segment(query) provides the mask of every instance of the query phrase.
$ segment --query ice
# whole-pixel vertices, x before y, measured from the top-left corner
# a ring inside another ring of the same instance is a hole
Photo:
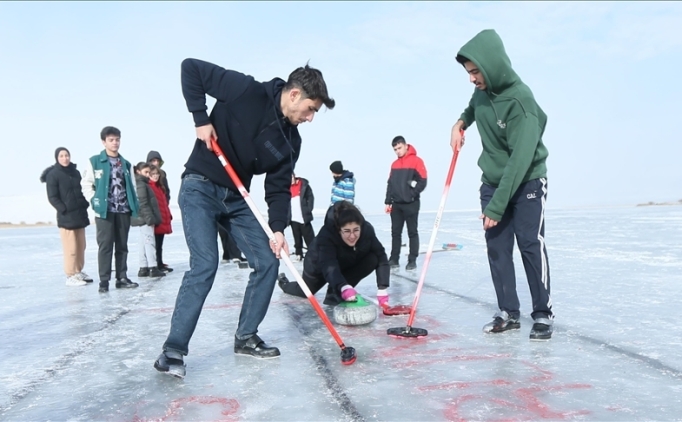
[[[190,345],[184,381],[155,372],[152,366],[167,334],[176,294],[189,260],[180,223],[164,243],[165,259],[176,270],[160,281],[141,281],[138,289],[98,293],[95,285],[67,287],[63,276],[61,246],[56,227],[0,229],[0,347],[3,370],[0,374],[0,420],[343,420],[615,420],[682,420],[682,366],[678,361],[682,344],[682,325],[677,321],[682,287],[682,206],[632,207],[548,210],[546,233],[555,316],[555,334],[550,342],[530,342],[529,294],[519,254],[515,252],[517,282],[522,306],[521,330],[500,334],[484,334],[481,329],[497,310],[477,211],[445,212],[436,244],[463,243],[463,250],[433,254],[413,326],[427,329],[430,335],[421,339],[397,339],[385,335],[388,328],[405,326],[407,316],[377,318],[371,325],[357,327],[335,326],[345,343],[357,349],[358,361],[352,366],[341,365],[339,348],[307,300],[286,296],[277,288],[259,334],[282,351],[280,359],[262,361],[232,354],[233,338],[249,270],[240,270],[233,264],[222,264]],[[392,273],[391,304],[411,304],[425,255],[419,255],[417,271],[405,272],[406,257],[401,256],[401,269]],[[86,272],[96,277],[96,245],[93,227],[87,228]],[[385,215],[368,215],[384,244],[390,246],[390,218]],[[421,248],[426,249],[435,214],[423,212],[420,217]],[[133,233],[129,247],[129,277],[137,274],[137,237]],[[358,286],[358,292],[373,300],[377,288],[373,274]]]

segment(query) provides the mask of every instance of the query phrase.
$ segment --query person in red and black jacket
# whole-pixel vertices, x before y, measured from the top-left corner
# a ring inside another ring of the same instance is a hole
[[[416,260],[419,248],[418,217],[420,206],[420,193],[425,189],[427,182],[427,171],[422,159],[417,156],[416,149],[411,145],[407,144],[403,136],[396,136],[391,143],[398,158],[392,164],[388,181],[385,203],[385,211],[391,215],[392,227],[392,246],[389,263],[392,268],[399,267],[399,257],[402,241],[402,228],[406,223],[409,239],[409,250],[407,270],[416,269]]]
[[[294,239],[295,256],[298,261],[303,261],[303,242],[304,240],[308,250],[315,236],[314,230],[311,223],[313,219],[314,197],[313,191],[309,184],[308,180],[292,174],[291,185],[290,189],[291,193],[291,205],[288,218]]]

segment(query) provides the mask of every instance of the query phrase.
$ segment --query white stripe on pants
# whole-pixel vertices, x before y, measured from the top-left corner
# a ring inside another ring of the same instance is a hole
[[[140,268],[155,267],[156,265],[156,249],[154,233],[154,226],[145,225],[140,227],[139,258],[139,262]]]

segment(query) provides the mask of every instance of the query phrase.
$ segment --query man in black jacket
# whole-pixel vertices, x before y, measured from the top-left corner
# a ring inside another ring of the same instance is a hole
[[[186,375],[183,356],[188,354],[188,345],[195,328],[205,300],[213,284],[218,265],[217,223],[228,230],[253,269],[247,285],[235,337],[234,353],[259,358],[273,358],[281,355],[277,348],[268,346],[257,334],[259,325],[265,317],[277,277],[281,248],[289,252],[283,233],[290,203],[290,179],[300,152],[301,140],[297,127],[300,123],[312,121],[316,112],[324,105],[331,110],[336,103],[329,95],[321,72],[307,65],[293,71],[286,82],[278,78],[265,82],[257,82],[250,76],[196,59],[185,59],[181,67],[182,91],[189,111],[193,114],[197,137],[193,150],[186,164],[179,193],[179,200],[185,237],[190,253],[190,270],[186,272],[179,290],[168,336],[163,346],[163,352],[154,364],[157,370],[179,377]],[[268,205],[269,225],[275,235],[275,241],[271,242],[211,148],[211,140],[216,140],[247,190],[254,174],[265,174],[265,199]],[[207,113],[206,94],[217,100],[209,117]]]
[[[307,179],[298,177],[293,173],[291,183],[291,205],[289,219],[294,239],[295,256],[299,261],[303,261],[303,241],[305,241],[306,247],[309,249],[315,235],[312,225],[314,204],[314,195]]]

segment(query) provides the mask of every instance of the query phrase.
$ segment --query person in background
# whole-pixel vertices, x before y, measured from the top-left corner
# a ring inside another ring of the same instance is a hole
[[[340,201],[328,209],[323,226],[315,238],[304,259],[303,280],[314,294],[328,283],[324,304],[334,306],[343,301],[356,301],[356,293],[355,288],[358,283],[373,272],[376,272],[377,296],[380,306],[387,307],[389,299],[388,292],[390,271],[384,247],[378,239],[372,225],[366,221],[357,207],[347,201]],[[306,297],[297,282],[290,282],[282,272],[278,278],[279,287],[287,294],[302,297]]]
[[[417,156],[417,152],[413,145],[407,144],[403,136],[396,136],[392,141],[392,147],[398,158],[391,165],[387,188],[385,202],[385,212],[390,214],[392,225],[392,247],[389,261],[389,265],[394,268],[399,266],[399,256],[401,251],[403,226],[407,226],[409,242],[409,252],[406,270],[416,269],[416,261],[419,251],[419,244],[418,221],[420,206],[420,194],[427,186],[427,172],[423,160]]]
[[[303,242],[305,239],[306,248],[309,248],[315,236],[314,230],[312,226],[314,203],[314,195],[307,179],[299,177],[292,173],[291,188],[290,187],[291,195],[290,224],[294,240],[295,260],[303,261]]]
[[[139,205],[138,216],[131,219],[131,225],[135,227],[140,227],[139,260],[140,266],[138,274],[138,278],[143,278],[147,277],[158,278],[165,276],[165,272],[161,271],[156,264],[156,249],[154,231],[156,225],[162,224],[162,218],[160,208],[154,192],[150,185],[150,165],[144,162],[140,162],[135,167],[135,175]]]
[[[136,217],[138,212],[138,203],[134,178],[131,172],[133,166],[119,154],[121,135],[120,130],[109,125],[101,130],[100,137],[104,150],[88,159],[81,183],[83,195],[90,203],[95,214],[96,234],[98,247],[99,293],[108,293],[112,270],[112,257],[115,248],[115,264],[116,288],[135,288],[139,286],[127,277],[128,237],[131,217]]]
[[[159,270],[172,273],[173,269],[163,262],[163,244],[165,236],[172,233],[172,214],[170,210],[168,201],[164,185],[160,181],[161,170],[156,166],[151,163],[149,171],[149,177],[150,181],[149,185],[154,193],[158,204],[162,222],[154,227],[154,234],[156,249],[156,263]]]
[[[168,184],[168,180],[166,172],[161,168],[164,162],[159,152],[153,150],[148,153],[147,158],[147,163],[156,166],[158,169],[159,174],[159,178],[158,182],[162,187],[168,203],[169,205],[171,198],[170,189]]]
[[[39,180],[46,184],[47,196],[50,203],[57,211],[57,226],[59,227],[63,250],[64,270],[67,277],[66,286],[81,286],[94,281],[87,274],[82,271],[84,267],[86,243],[85,229],[90,223],[87,210],[90,205],[83,195],[80,187],[81,175],[76,165],[70,161],[70,151],[62,146],[55,150],[55,159],[56,163],[44,170]]]
[[[231,236],[229,232],[222,227],[223,226],[218,225],[218,230],[223,250],[222,262],[226,263],[230,261],[234,263],[246,262],[247,261],[242,255],[241,251],[234,240]]]
[[[354,204],[355,192],[355,188],[356,180],[353,173],[347,170],[345,170],[341,161],[334,161],[329,167],[334,180],[331,192],[331,205],[334,205],[336,202],[344,200]]]

